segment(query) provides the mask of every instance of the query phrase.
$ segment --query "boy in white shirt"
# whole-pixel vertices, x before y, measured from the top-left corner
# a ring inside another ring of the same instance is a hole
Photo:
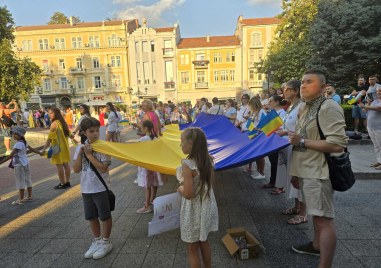
[[[112,227],[112,221],[108,194],[105,187],[92,169],[89,162],[89,160],[98,171],[106,183],[109,178],[108,168],[111,162],[109,156],[101,153],[93,152],[91,144],[99,139],[100,122],[94,118],[84,118],[81,123],[81,130],[87,138],[85,144],[78,146],[75,153],[73,169],[75,173],[81,172],[81,191],[83,199],[85,215],[85,219],[89,221],[94,240],[84,256],[86,258],[100,259],[107,255],[112,249],[112,245],[109,239]],[[102,222],[103,231],[101,235],[100,221]]]

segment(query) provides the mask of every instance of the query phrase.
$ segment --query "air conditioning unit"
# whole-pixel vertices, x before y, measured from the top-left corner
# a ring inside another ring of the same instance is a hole
[[[86,43],[87,44],[84,44],[85,47],[89,47],[90,45]]]
[[[50,45],[50,48],[53,49],[56,47],[54,45]]]

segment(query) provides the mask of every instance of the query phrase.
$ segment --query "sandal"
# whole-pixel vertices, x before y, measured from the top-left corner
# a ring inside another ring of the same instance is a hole
[[[294,207],[290,208],[289,208],[283,211],[282,212],[283,215],[296,215],[301,211],[297,208]]]
[[[274,185],[269,183],[268,183],[264,185],[263,184],[262,188],[274,188]]]
[[[381,170],[381,165],[377,167],[375,167],[375,170]]]
[[[33,197],[27,197],[22,200],[24,202],[26,202],[33,201]]]
[[[381,163],[376,162],[376,163],[370,165],[370,167],[376,167],[374,168],[381,166]]]
[[[284,188],[276,188],[270,193],[273,195],[277,195],[282,193],[286,193],[285,192]]]
[[[288,224],[293,225],[298,225],[303,223],[307,223],[308,222],[307,217],[308,216],[296,215],[295,216],[287,221]]]
[[[16,200],[11,203],[13,205],[22,205],[23,203],[23,201],[21,200]]]

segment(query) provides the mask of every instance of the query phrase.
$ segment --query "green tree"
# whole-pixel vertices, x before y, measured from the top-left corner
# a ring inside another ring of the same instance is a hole
[[[311,51],[311,47],[309,41],[309,35],[310,27],[317,13],[317,0],[282,0],[282,14],[278,16],[281,20],[281,24],[277,27],[274,40],[271,44],[269,50],[266,60],[262,61],[257,67],[259,72],[264,73],[269,73],[270,71],[274,71],[273,80],[275,82],[281,83],[294,78],[300,78],[303,73],[306,69],[306,63]]]
[[[13,41],[14,39],[14,37],[12,33],[12,29],[14,25],[14,22],[11,14],[5,5],[4,7],[0,7],[0,40],[5,39],[7,39]]]
[[[366,76],[377,73],[381,75],[381,2],[378,0],[359,0],[355,1],[347,0],[321,0],[318,13],[310,31],[311,57],[308,63],[308,67],[319,67],[327,73],[329,78],[329,82],[334,84],[340,89],[344,89],[356,85],[357,77],[362,74]]]
[[[64,14],[65,13],[59,12],[54,12],[54,14],[50,17],[50,21],[46,24],[65,24],[69,23],[69,17]],[[74,22],[76,24],[81,22],[80,18],[76,16],[72,16],[73,20],[73,24]]]

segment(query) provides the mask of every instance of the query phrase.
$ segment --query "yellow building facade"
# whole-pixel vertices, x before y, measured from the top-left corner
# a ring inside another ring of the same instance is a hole
[[[74,105],[78,103],[87,103],[91,105],[103,105],[108,101],[125,103],[129,101],[129,95],[126,91],[129,84],[127,37],[127,33],[135,30],[138,26],[137,20],[127,21],[93,22],[73,24],[59,24],[36,26],[26,26],[16,27],[15,32],[14,51],[21,57],[28,57],[43,69],[41,85],[37,86],[29,101],[29,105],[38,104],[43,107],[52,106],[62,107]]]
[[[239,16],[237,23],[235,34],[241,42],[242,60],[242,88],[243,90],[253,94],[257,93],[262,90],[267,90],[271,84],[268,84],[268,74],[259,73],[255,67],[255,64],[266,58],[270,44],[273,40],[277,26],[280,22],[280,20],[276,18],[251,18],[245,19],[241,16]]]
[[[237,36],[205,36],[207,37],[187,38],[181,38],[177,48],[177,70],[178,90],[177,95],[178,101],[190,101],[194,104],[199,99],[205,97],[210,100],[214,97],[224,100],[230,98],[235,99],[237,92],[241,87],[241,56],[240,43]]]

